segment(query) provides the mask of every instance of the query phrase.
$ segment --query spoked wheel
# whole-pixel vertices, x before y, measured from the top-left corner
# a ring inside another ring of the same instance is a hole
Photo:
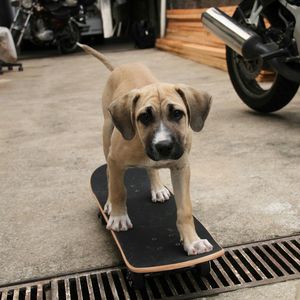
[[[79,42],[80,38],[80,31],[77,25],[70,23],[65,28],[62,34],[62,37],[58,39],[57,43],[59,51],[63,54],[67,54],[75,52],[77,48],[77,43]]]
[[[140,273],[135,273],[128,270],[127,273],[127,277],[126,275],[129,284],[132,288],[137,289],[144,289],[145,287],[145,278],[144,274]]]
[[[226,46],[226,56],[228,71],[230,78],[235,90],[244,103],[251,108],[256,111],[264,113],[274,112],[282,108],[290,102],[298,90],[299,84],[283,77],[269,68],[268,65],[262,65],[259,60],[247,60],[242,56],[237,53],[230,48]],[[254,1],[252,0],[245,0],[239,7],[232,17],[244,26],[249,26],[244,19],[249,17]],[[270,20],[265,17],[261,16],[256,28],[251,27],[251,29],[256,31],[261,36],[268,40],[266,33],[271,26],[274,20]]]
[[[21,54],[21,49],[22,41],[19,46],[17,44],[19,36],[20,33],[17,30],[13,29],[11,31],[12,37],[14,41],[15,47],[17,54],[18,58]]]
[[[211,270],[211,264],[209,261],[207,262],[196,265],[196,268],[198,272],[199,272],[201,276],[205,277],[209,275]]]

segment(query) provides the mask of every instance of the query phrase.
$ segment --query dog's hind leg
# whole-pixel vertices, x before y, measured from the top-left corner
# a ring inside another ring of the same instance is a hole
[[[151,184],[151,193],[152,201],[155,202],[164,202],[169,199],[171,194],[169,190],[162,184],[159,174],[159,171],[156,169],[149,169],[151,168],[147,169],[148,174]]]

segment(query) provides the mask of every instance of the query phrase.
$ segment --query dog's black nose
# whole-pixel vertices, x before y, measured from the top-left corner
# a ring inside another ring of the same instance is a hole
[[[165,141],[161,141],[155,144],[156,151],[161,155],[166,157],[166,156],[170,155],[171,152],[173,148],[173,142],[168,140],[163,140]]]

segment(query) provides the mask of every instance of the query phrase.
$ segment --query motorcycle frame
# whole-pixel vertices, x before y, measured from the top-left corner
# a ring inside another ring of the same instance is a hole
[[[13,21],[10,28],[11,33],[15,28],[14,27],[16,24],[18,20],[19,16],[21,16],[21,12],[23,15],[24,13],[27,14],[26,19],[24,23],[19,36],[16,43],[16,47],[20,47],[20,45],[23,39],[23,37],[27,29],[31,18],[33,14],[33,12],[34,6],[32,5],[33,6],[29,9],[26,9],[24,8],[20,5],[17,11]]]
[[[259,16],[262,10],[271,4],[277,1],[284,7],[294,16],[295,20],[295,24],[294,29],[293,36],[296,41],[297,46],[298,50],[298,54],[299,54],[300,44],[300,7],[298,6],[292,5],[285,0],[255,0],[254,3],[250,17],[245,21],[249,24],[257,25],[259,20]]]
[[[299,54],[300,44],[300,7],[298,6],[292,5],[288,3],[284,0],[279,0],[279,1],[286,9],[290,11],[290,13],[294,16],[295,20],[295,24],[294,31],[293,35],[295,39],[297,44],[298,52]]]
[[[18,37],[17,35],[16,47],[20,47],[21,41],[22,43],[23,38],[26,33],[28,28],[29,28],[30,22],[32,18],[35,13],[34,11],[37,10],[40,14],[40,7],[37,1],[33,0],[32,2],[32,6],[29,8],[24,8],[19,0],[19,6],[17,10],[10,28],[11,31],[16,29],[16,25],[20,17],[25,17],[25,21],[20,28],[19,33]],[[75,24],[79,29],[82,32],[87,30],[88,26],[79,22],[73,16],[66,20],[67,27],[68,26],[72,26],[70,25]],[[57,37],[60,36],[60,38],[64,38],[64,32],[58,32],[60,31],[56,32],[54,39],[49,43],[57,43]],[[57,30],[57,28],[54,29]]]

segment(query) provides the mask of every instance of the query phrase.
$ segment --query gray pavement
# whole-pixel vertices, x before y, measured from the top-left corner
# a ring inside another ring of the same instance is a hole
[[[108,73],[104,66],[93,58],[80,53],[63,57],[24,60],[24,73],[10,72],[0,77],[0,252],[0,285],[12,282],[121,264],[120,257],[107,231],[99,225],[97,218],[97,206],[90,192],[89,179],[93,170],[105,161],[102,151],[101,128],[102,120],[100,98]],[[300,116],[299,93],[286,108],[275,114],[263,116],[250,111],[238,98],[232,88],[226,73],[156,50],[133,50],[118,53],[106,52],[114,64],[141,61],[150,67],[155,75],[163,81],[185,83],[212,93],[214,101],[211,112],[203,132],[194,135],[191,157],[192,167],[191,189],[195,215],[204,223],[219,242],[224,246],[293,234],[300,231],[300,185]],[[168,173],[165,169],[162,173],[166,183],[170,185]]]
[[[294,280],[292,281],[284,282],[276,284],[269,285],[252,288],[248,288],[226,293],[220,294],[219,295],[207,298],[207,300],[211,299],[218,300],[300,300],[300,280]]]

